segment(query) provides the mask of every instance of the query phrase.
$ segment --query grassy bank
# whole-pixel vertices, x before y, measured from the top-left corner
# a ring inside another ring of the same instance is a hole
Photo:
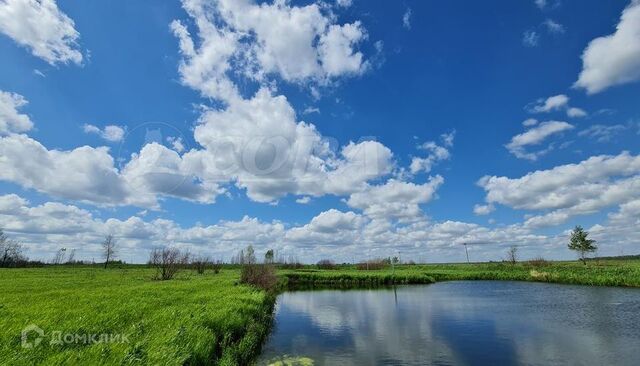
[[[334,285],[339,287],[399,284],[431,283],[439,281],[460,280],[500,280],[533,281],[600,286],[640,287],[640,260],[636,259],[628,260],[606,259],[608,260],[591,260],[586,266],[579,262],[570,261],[566,262],[524,262],[513,265],[505,263],[441,264],[417,265],[404,265],[398,266],[394,269],[389,266],[382,270],[362,271],[351,265],[338,266],[333,270],[320,270],[309,267],[298,270],[281,270],[280,275],[288,279],[289,285],[311,287],[317,285],[322,287]]]
[[[405,270],[396,272],[387,270],[375,271],[360,271],[349,267],[345,267],[338,270],[317,270],[313,269],[289,270],[280,271],[280,276],[284,278],[283,284],[285,289],[293,289],[301,287],[321,287],[344,288],[372,287],[387,286],[397,284],[427,284],[437,282],[434,278],[425,274],[423,271],[411,271]]]
[[[248,363],[259,351],[263,340],[270,330],[274,297],[254,288],[237,284],[240,270],[227,267],[215,276],[211,271],[201,276],[187,269],[171,281],[152,281],[153,271],[137,265],[114,268],[50,266],[30,269],[0,269],[0,364],[22,365],[43,364],[140,364],[191,365],[213,364],[232,365]],[[292,270],[280,269],[281,289],[375,287],[396,284],[413,284],[452,280],[505,280],[538,281],[590,285],[640,287],[640,259],[612,260],[590,261],[586,267],[578,262],[548,262],[508,264],[504,263],[409,265],[366,271],[347,265],[331,270],[320,270],[313,266]],[[55,333],[84,335],[101,334],[126,335],[128,342],[96,343],[75,342],[50,345]],[[46,332],[42,342],[31,350],[21,347],[21,330],[33,323]]]
[[[145,268],[129,267],[114,269],[63,267],[46,267],[31,269],[0,269],[0,365],[60,364],[153,364],[172,365],[217,363],[227,365],[245,364],[259,351],[262,340],[268,334],[274,300],[261,291],[242,285],[236,285],[239,270],[224,270],[219,274],[198,275],[191,271],[181,272],[176,279],[169,281],[152,281],[152,271]],[[49,343],[56,338],[55,332],[82,336],[96,334],[125,335],[129,342],[92,343],[82,339],[61,345]],[[21,332],[28,324],[34,324],[45,331],[45,336],[39,345],[31,349],[21,347]]]

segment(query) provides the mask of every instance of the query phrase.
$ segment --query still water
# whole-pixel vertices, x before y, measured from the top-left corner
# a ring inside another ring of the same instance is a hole
[[[278,296],[274,330],[264,348],[259,364],[286,364],[294,360],[301,365],[628,365],[640,365],[640,290],[535,283],[488,281],[459,281],[420,286],[402,286],[394,289],[372,290],[290,292]]]

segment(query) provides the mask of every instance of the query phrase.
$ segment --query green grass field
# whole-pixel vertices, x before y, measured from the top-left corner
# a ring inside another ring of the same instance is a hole
[[[50,266],[42,268],[20,269],[0,269],[0,364],[21,365],[44,364],[161,364],[165,365],[246,364],[259,352],[261,344],[270,328],[274,297],[254,288],[238,284],[239,269],[224,268],[217,276],[210,272],[200,276],[191,270],[182,271],[175,279],[168,281],[152,281],[153,270],[140,266],[124,266],[120,268]],[[521,263],[514,265],[502,263],[427,265],[405,265],[374,271],[357,270],[354,266],[340,266],[334,270],[317,270],[314,265],[297,270],[278,270],[283,288],[336,287],[372,287],[397,283],[426,283],[449,280],[507,280],[540,281],[588,285],[640,287],[640,259],[591,261],[586,267],[578,262],[553,262],[536,265]],[[50,344],[55,332],[84,335],[116,334],[126,336],[129,342],[97,343],[79,341]],[[35,324],[46,332],[40,345],[29,349],[22,348],[21,332],[28,324]]]
[[[243,285],[236,285],[240,270],[224,270],[219,274],[198,275],[192,271],[183,271],[172,281],[152,281],[153,270],[139,267],[126,267],[122,269],[104,269],[96,267],[47,267],[30,269],[0,269],[0,365],[63,364],[149,364],[160,365],[204,364],[214,360],[221,364],[234,365],[244,363],[255,354],[268,331],[271,311],[274,301],[263,292]],[[55,331],[72,334],[125,334],[129,343],[97,343],[73,342],[63,345],[49,344]],[[30,324],[35,324],[46,332],[42,343],[32,349],[21,348],[21,330]]]

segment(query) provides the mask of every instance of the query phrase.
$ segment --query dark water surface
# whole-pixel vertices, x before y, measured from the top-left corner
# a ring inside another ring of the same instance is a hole
[[[302,364],[325,365],[640,365],[640,290],[519,282],[483,281],[459,281],[417,286],[402,286],[395,289],[370,290],[289,292],[278,296],[275,326],[259,361],[262,366],[280,360],[297,360]]]

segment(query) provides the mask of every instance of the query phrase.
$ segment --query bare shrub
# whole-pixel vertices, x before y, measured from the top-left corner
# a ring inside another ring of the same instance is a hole
[[[156,272],[155,279],[160,280],[171,280],[179,270],[187,266],[189,262],[189,253],[185,251],[181,251],[176,248],[165,247],[163,248],[153,249],[150,254],[149,264],[156,268]]]
[[[218,274],[221,270],[223,266],[223,262],[219,260],[218,261],[212,262],[211,265],[214,272],[214,274]]]
[[[333,270],[337,268],[336,264],[331,260],[327,259],[322,259],[324,260],[320,260],[317,264],[318,269]]]
[[[274,290],[277,283],[277,278],[274,266],[265,264],[246,264],[242,266],[241,275],[241,283],[247,284],[269,291]]]
[[[277,284],[277,278],[274,265],[268,264],[257,264],[254,250],[251,245],[241,252],[242,257],[240,261],[242,264],[240,282],[247,284],[269,291],[274,290]]]
[[[201,256],[197,256],[199,257],[194,257],[191,261],[191,263],[192,267],[196,270],[198,274],[204,274],[207,268],[210,264],[210,259],[207,257]]]
[[[546,260],[542,257],[538,257],[528,261],[528,264],[533,267],[539,268],[540,267],[544,267],[550,265],[549,261]]]
[[[367,261],[358,263],[355,267],[359,270],[380,270],[385,268],[389,264],[388,260],[382,259],[373,259]]]

